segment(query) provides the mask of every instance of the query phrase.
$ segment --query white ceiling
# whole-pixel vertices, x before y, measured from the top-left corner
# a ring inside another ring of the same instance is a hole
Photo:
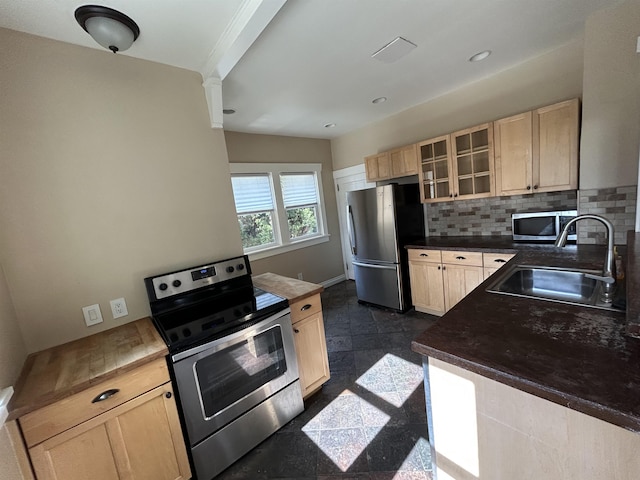
[[[224,116],[224,129],[248,132],[326,138],[333,138],[510,67],[558,47],[582,35],[586,18],[596,10],[619,4],[621,0],[190,0],[110,0],[105,5],[121,11],[136,21],[141,31],[140,37],[129,50],[120,54],[171,65],[222,78],[223,107],[235,109],[236,114]],[[81,3],[76,0],[0,0],[0,26],[92,48],[102,49],[75,22],[74,11]],[[404,57],[391,64],[372,59],[371,55],[399,35],[419,46]],[[494,53],[485,61],[474,63],[467,61],[471,55],[487,49]],[[382,96],[389,98],[386,102],[375,105],[370,100]],[[326,123],[336,123],[334,129],[323,128]]]

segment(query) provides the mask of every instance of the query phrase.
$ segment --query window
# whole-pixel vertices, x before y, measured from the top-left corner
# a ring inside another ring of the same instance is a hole
[[[326,230],[320,173],[321,164],[231,164],[231,178],[237,216],[240,227],[242,242],[245,253],[252,254],[252,258],[260,258],[329,240]]]

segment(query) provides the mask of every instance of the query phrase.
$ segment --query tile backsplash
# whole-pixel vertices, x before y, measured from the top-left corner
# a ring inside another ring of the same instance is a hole
[[[583,214],[589,213],[604,216],[613,223],[615,231],[615,245],[626,245],[627,231],[635,228],[636,205],[637,199],[637,185],[602,189],[579,190],[578,213]],[[588,220],[578,222],[578,243],[585,244],[606,244],[606,232],[604,227],[600,222]]]
[[[511,214],[517,212],[576,209],[577,205],[577,193],[574,189],[569,191],[542,193],[444,202],[425,204],[428,236],[469,236],[512,235]]]

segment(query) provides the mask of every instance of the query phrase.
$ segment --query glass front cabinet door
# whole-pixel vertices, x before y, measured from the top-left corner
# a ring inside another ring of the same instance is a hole
[[[420,184],[421,199],[423,203],[429,203],[439,201],[452,200],[454,195],[454,189],[452,188],[453,180],[451,165],[452,161],[451,157],[450,138],[449,134],[433,139],[418,143],[419,167],[418,171]]]
[[[493,124],[489,123],[463,130],[452,134],[453,159],[454,191],[454,198],[479,198],[493,196],[495,191],[493,136]]]

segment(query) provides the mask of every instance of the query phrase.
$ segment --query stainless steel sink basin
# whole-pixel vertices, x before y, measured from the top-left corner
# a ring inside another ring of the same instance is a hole
[[[487,288],[488,292],[560,302],[598,308],[610,309],[615,310],[611,303],[605,303],[599,298],[603,282],[589,277],[585,274],[601,275],[600,271],[582,270],[571,270],[548,267],[535,267],[523,265],[516,265],[499,274],[497,279]]]

